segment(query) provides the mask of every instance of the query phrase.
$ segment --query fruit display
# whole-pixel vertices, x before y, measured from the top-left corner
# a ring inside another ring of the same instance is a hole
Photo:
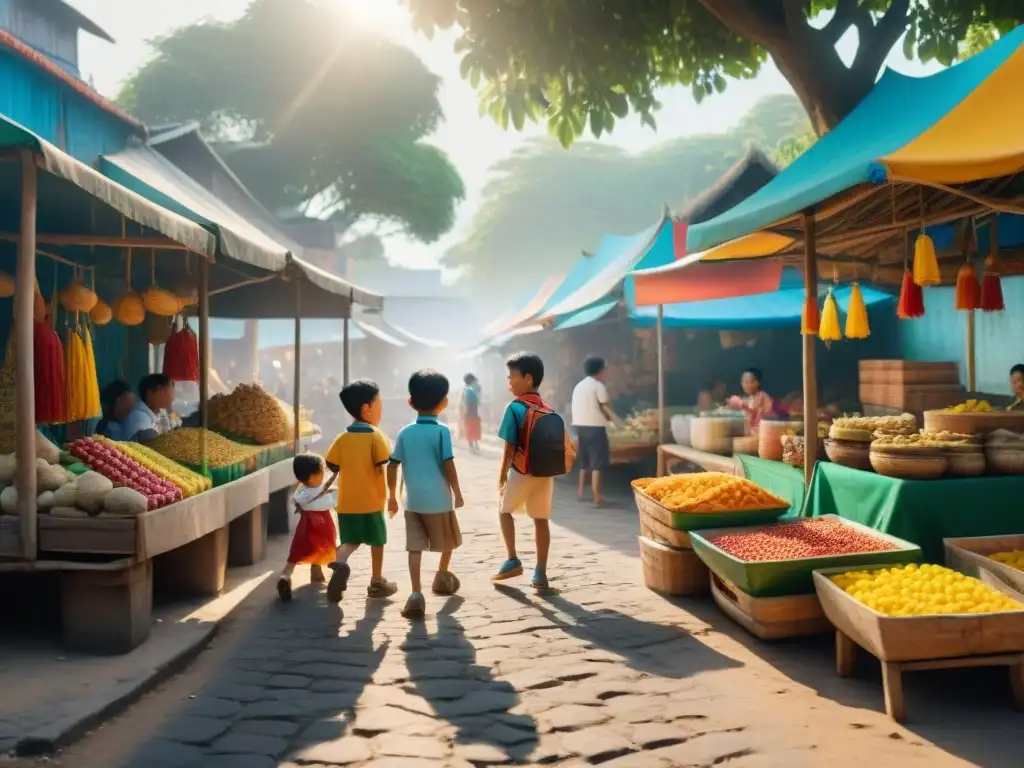
[[[172,431],[155,439],[147,444],[149,448],[176,462],[197,468],[202,464],[201,446],[202,428],[184,427]],[[249,460],[260,453],[261,447],[240,444],[226,438],[213,431],[206,430],[207,464],[213,468],[225,467]]]
[[[790,504],[783,499],[769,492],[747,479],[724,473],[710,472],[674,475],[655,479],[649,478],[633,480],[632,487],[674,512],[710,513],[732,511],[750,511],[788,508]]]
[[[145,445],[135,443],[115,442],[102,437],[95,437],[96,441],[113,448],[165,480],[169,481],[181,490],[183,498],[190,498],[212,488],[212,483],[210,479],[198,473],[195,473]]]
[[[834,418],[828,435],[832,440],[871,442],[877,434],[892,435],[908,435],[915,434],[918,430],[916,417],[912,414],[906,413],[899,416],[881,416],[877,417],[847,416]]]
[[[989,587],[976,579],[938,565],[912,563],[907,565],[871,570],[852,571],[831,576],[832,583],[856,600],[875,611],[890,616],[926,616],[944,614],[979,614],[1024,611],[1024,605]]]
[[[723,534],[711,539],[711,543],[737,559],[747,562],[761,562],[826,557],[874,552],[894,551],[896,547],[887,541],[855,529],[831,518],[813,518],[769,526],[754,530]]]
[[[109,479],[114,485],[129,488],[142,494],[146,499],[148,510],[156,509],[180,501],[183,497],[182,490],[173,483],[160,477],[134,460],[110,445],[90,438],[81,438],[70,445],[69,452],[93,470]]]
[[[1020,571],[1024,571],[1024,550],[1014,550],[1011,551],[995,553],[987,556],[992,560]]]
[[[943,413],[955,414],[972,413],[992,413],[997,411],[988,401],[983,400],[970,399],[963,403],[943,409]]]

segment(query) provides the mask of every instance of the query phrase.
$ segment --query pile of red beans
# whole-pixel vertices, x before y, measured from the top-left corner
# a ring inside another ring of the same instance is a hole
[[[862,532],[833,519],[816,518],[778,524],[756,531],[725,534],[712,540],[714,544],[735,558],[748,562],[776,561],[895,550],[895,546],[884,540]]]

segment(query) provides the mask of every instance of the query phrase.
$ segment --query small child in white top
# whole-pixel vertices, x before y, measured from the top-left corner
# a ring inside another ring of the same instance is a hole
[[[324,481],[324,462],[320,456],[313,454],[302,454],[293,459],[293,470],[299,484],[294,495],[295,510],[301,517],[294,534],[287,562],[278,581],[277,588],[282,601],[287,602],[291,600],[291,577],[296,565],[302,563],[311,563],[311,582],[322,583],[326,580],[321,567],[334,561],[338,544],[338,533],[332,509],[337,505],[338,491],[327,487]]]

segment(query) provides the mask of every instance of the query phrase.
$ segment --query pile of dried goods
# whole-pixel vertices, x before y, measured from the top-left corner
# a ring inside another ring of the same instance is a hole
[[[714,545],[736,558],[748,562],[758,562],[803,559],[896,550],[895,546],[884,540],[855,529],[836,520],[827,518],[818,518],[776,524],[756,530],[724,534],[711,540]]]
[[[943,412],[951,414],[974,413],[991,413],[997,411],[988,401],[984,400],[969,399],[965,402],[945,409]]]
[[[293,437],[293,420],[291,414],[281,401],[268,393],[259,384],[240,384],[230,394],[212,396],[209,401],[209,424],[212,429],[243,438],[265,445],[286,441]]]
[[[916,417],[912,414],[906,413],[899,416],[883,416],[877,417],[847,416],[835,418],[829,430],[829,437],[835,440],[869,442],[879,434],[888,435],[914,435],[918,430]]]
[[[655,479],[647,478],[633,481],[633,487],[673,511],[700,513],[709,513],[733,511],[750,511],[772,509],[781,509],[791,506],[785,500],[765,490],[749,480],[724,473],[705,472],[701,473],[674,475]]]
[[[203,432],[202,428],[179,428],[157,438],[146,445],[152,449],[176,462],[194,467],[200,466],[202,461],[201,438]],[[206,430],[208,466],[215,468],[224,467],[246,461],[257,455],[262,449],[257,446],[243,445],[230,440],[214,432]]]

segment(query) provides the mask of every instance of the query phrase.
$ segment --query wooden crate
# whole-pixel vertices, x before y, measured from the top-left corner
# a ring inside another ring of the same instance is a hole
[[[770,640],[821,634],[831,631],[832,627],[825,615],[816,594],[763,598],[749,596],[729,581],[711,573],[711,594],[716,603],[725,614],[753,635],[761,639]]]
[[[863,569],[824,569],[814,573],[815,586],[825,614],[836,628],[836,668],[840,677],[852,677],[855,673],[857,648],[862,648],[878,658],[882,665],[884,698],[887,714],[900,723],[907,716],[902,683],[902,672],[986,666],[1007,666],[1016,708],[1024,710],[1024,611],[1002,613],[906,617],[891,617],[876,612],[848,595],[832,583],[829,577],[837,573]],[[1023,602],[1024,597],[983,569],[978,576],[987,585]]]
[[[708,569],[691,550],[673,549],[650,539],[640,536],[639,541],[642,566],[645,584],[648,588],[663,594],[675,596],[707,594],[710,587],[710,575]]]
[[[1024,593],[1024,572],[1010,566],[991,560],[988,555],[1002,552],[1024,550],[1024,534],[978,537],[944,539],[946,565],[963,573],[977,578],[983,570],[991,572],[1019,592]]]
[[[959,365],[954,362],[922,362],[898,360],[861,360],[859,364],[859,380],[861,384],[895,384],[901,386],[927,384],[960,384]]]
[[[861,403],[900,409],[919,414],[932,409],[943,408],[963,402],[966,398],[966,389],[958,384],[929,384],[904,386],[897,384],[861,383],[858,398]]]
[[[646,538],[674,549],[692,549],[688,532],[674,529],[670,512],[656,503],[642,504],[637,503],[642,535]]]

